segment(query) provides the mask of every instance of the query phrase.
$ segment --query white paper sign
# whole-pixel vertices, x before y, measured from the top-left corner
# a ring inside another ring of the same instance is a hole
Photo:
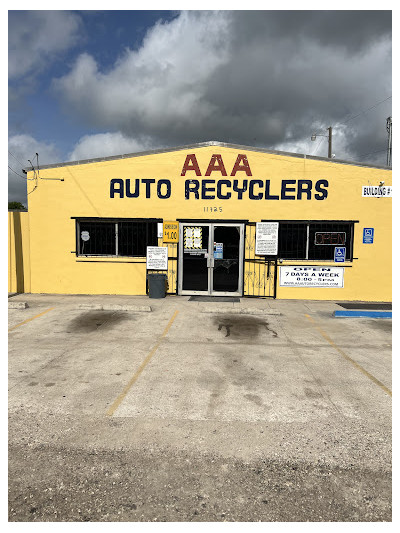
[[[148,246],[147,248],[146,261],[146,265],[148,270],[168,270],[168,247],[154,247]]]
[[[278,251],[278,236],[279,222],[261,222],[256,224],[256,248],[255,255],[277,255]]]
[[[202,227],[184,227],[184,249],[202,249]]]
[[[186,237],[185,240],[185,249],[189,249],[193,248],[193,239],[188,237]]]
[[[81,234],[81,239],[84,241],[88,241],[90,237],[89,232],[87,231],[82,231]]]
[[[344,288],[344,267],[311,267],[303,266],[280,266],[279,282],[281,287],[308,287],[331,288]]]

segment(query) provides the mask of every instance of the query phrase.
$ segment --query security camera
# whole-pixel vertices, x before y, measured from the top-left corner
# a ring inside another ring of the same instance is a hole
[[[385,181],[380,181],[380,182],[379,186],[383,186],[385,183]]]
[[[330,157],[335,158],[336,156],[336,154],[332,154],[332,156]]]

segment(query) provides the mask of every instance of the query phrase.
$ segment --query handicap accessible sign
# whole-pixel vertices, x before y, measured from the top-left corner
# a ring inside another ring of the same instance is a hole
[[[374,240],[374,228],[363,228],[363,243],[366,244],[372,244]]]
[[[346,247],[335,247],[334,260],[334,262],[343,262],[345,261],[346,251]]]

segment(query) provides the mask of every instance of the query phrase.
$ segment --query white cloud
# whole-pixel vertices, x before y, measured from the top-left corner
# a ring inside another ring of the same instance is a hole
[[[9,76],[10,80],[16,79],[41,70],[50,59],[54,59],[57,54],[76,44],[81,23],[79,18],[75,13],[60,11],[43,11],[9,11]]]
[[[36,168],[36,153],[39,154],[39,165],[55,163],[60,161],[60,156],[58,151],[54,145],[38,141],[29,135],[16,135],[9,138],[8,148],[12,155],[8,154],[8,164],[14,171],[8,170],[8,197],[9,201],[18,201],[26,205],[27,197],[27,189],[25,176],[22,171],[23,168],[30,168],[29,158]]]
[[[216,108],[204,96],[207,84],[229,57],[229,17],[222,13],[206,12],[200,13],[184,12],[170,23],[159,23],[149,30],[140,49],[136,51],[129,50],[115,64],[113,69],[106,73],[101,73],[94,58],[87,54],[80,55],[70,73],[54,82],[54,87],[68,105],[96,126],[121,130],[126,134],[135,136],[144,129],[154,136],[159,132],[175,132],[187,127],[192,128],[196,121],[205,121]]]
[[[91,135],[87,135],[81,138],[67,158],[71,161],[74,161],[93,158],[119,155],[143,151],[153,148],[149,139],[136,140],[125,136],[118,131],[113,133],[104,133]]]
[[[314,152],[315,144],[308,143],[312,125],[318,120],[324,128],[336,123],[383,98],[391,93],[391,43],[388,16],[379,12],[375,16],[346,12],[240,12],[198,12],[188,11],[167,23],[159,23],[150,29],[139,50],[128,50],[105,72],[90,54],[81,54],[70,72],[53,83],[67,110],[94,128],[117,131],[127,138],[139,139],[144,136],[152,139],[153,147],[171,146],[211,140],[276,148],[283,145]],[[380,143],[384,131],[379,122],[380,118],[370,113],[364,122],[361,117],[346,142],[336,137],[337,158],[354,158]],[[353,27],[353,22],[363,15],[363,24]],[[329,28],[336,28],[333,36]],[[386,106],[390,113],[390,100]]]
[[[310,133],[309,137],[299,141],[289,139],[276,145],[276,150],[284,151],[322,157],[328,157],[328,132],[326,127],[319,123],[315,123],[310,126]],[[333,157],[343,160],[354,160],[351,150],[349,150],[346,139],[350,135],[354,135],[354,132],[349,127],[337,126],[332,130],[332,151]],[[316,140],[311,142],[311,136],[315,132],[317,135]]]
[[[126,50],[107,71],[88,53],[81,54],[69,72],[52,83],[69,115],[77,117],[86,127],[108,131],[119,131],[125,137],[131,139],[151,138],[153,148],[181,145],[210,140],[272,148],[277,148],[283,144],[312,153],[317,145],[309,143],[313,123],[317,121],[325,128],[337,124],[391,94],[391,28],[389,12],[315,11],[288,12],[272,11],[181,12],[173,21],[157,24],[149,30],[139,50]],[[360,155],[380,148],[385,136],[385,119],[391,112],[391,102],[387,101],[379,110],[360,117],[342,132],[346,141],[336,139],[337,157],[355,159]]]

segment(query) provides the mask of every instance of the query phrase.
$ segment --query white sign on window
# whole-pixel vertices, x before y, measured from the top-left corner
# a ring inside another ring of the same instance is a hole
[[[279,283],[281,287],[308,287],[331,288],[344,288],[344,267],[330,267],[284,266],[280,266]]]
[[[148,270],[168,270],[168,247],[154,247],[148,246],[147,248],[146,261],[146,265]]]
[[[277,255],[278,251],[278,234],[279,222],[257,222],[256,225],[256,246],[255,255]]]

